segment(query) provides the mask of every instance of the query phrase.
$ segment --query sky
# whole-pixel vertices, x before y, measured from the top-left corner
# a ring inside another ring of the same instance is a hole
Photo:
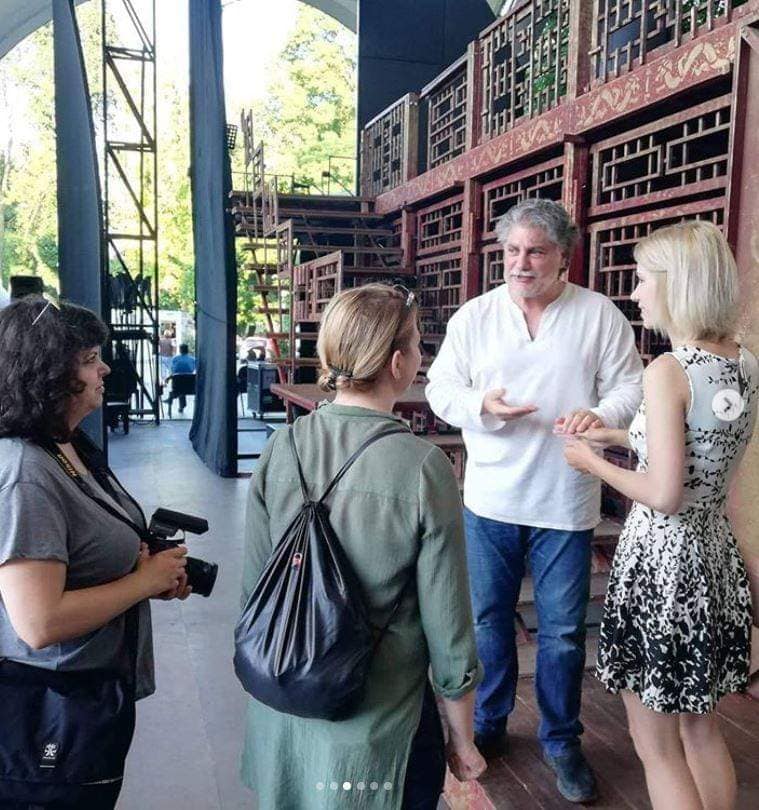
[[[298,0],[223,0],[223,37],[225,86],[230,97],[238,97],[245,94],[258,98],[264,95],[267,77],[266,66],[284,46],[288,36],[295,24]],[[187,16],[187,0],[161,0],[157,3],[159,48],[163,53],[159,58],[162,67],[175,73],[180,81],[188,77]]]

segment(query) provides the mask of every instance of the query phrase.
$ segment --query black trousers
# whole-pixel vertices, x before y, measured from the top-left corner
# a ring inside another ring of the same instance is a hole
[[[420,721],[412,745],[407,766],[402,806],[403,810],[436,810],[443,789],[446,767],[444,735],[433,691],[428,681],[426,686]]]

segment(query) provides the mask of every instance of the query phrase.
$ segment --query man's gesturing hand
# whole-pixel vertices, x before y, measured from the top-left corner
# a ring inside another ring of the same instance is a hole
[[[513,406],[509,405],[504,401],[507,393],[505,389],[493,389],[484,395],[481,412],[483,414],[488,413],[504,421],[508,421],[526,416],[538,410],[537,406],[533,405]]]
[[[554,426],[554,432],[556,433],[572,435],[577,433],[581,433],[592,428],[601,428],[605,427],[603,421],[592,411],[585,409],[579,409],[571,412],[567,416],[556,418]]]

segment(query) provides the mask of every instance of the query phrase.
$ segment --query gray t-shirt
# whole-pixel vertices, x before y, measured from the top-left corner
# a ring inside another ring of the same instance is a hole
[[[66,564],[66,591],[101,585],[119,579],[133,570],[139,554],[140,538],[128,525],[111,515],[81,491],[53,458],[35,444],[18,438],[0,438],[0,566],[11,559],[57,560]],[[0,657],[45,668],[61,670],[82,670],[118,666],[125,660],[125,615],[118,616],[102,627],[81,637],[34,650],[18,637],[9,619],[0,595]],[[138,698],[147,696],[155,690],[150,608],[148,600],[138,604],[138,628],[136,693]],[[118,504],[133,522],[143,526],[143,518],[127,497],[119,496]],[[99,498],[104,499],[103,492],[90,476],[85,481]]]

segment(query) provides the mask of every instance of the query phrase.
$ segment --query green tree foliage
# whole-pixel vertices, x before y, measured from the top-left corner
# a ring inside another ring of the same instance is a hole
[[[328,190],[322,172],[327,170],[330,156],[355,156],[356,36],[326,15],[300,3],[296,24],[281,54],[266,69],[270,77],[264,101],[255,101],[238,89],[227,113],[230,121],[238,119],[240,108],[254,107],[255,139],[265,141],[267,172],[294,176],[297,181]],[[52,28],[48,25],[31,35],[0,62],[0,115],[8,122],[6,138],[0,139],[0,277],[5,285],[12,274],[39,274],[50,289],[57,287],[57,235]],[[164,70],[158,65],[158,185],[160,306],[193,312],[195,296],[189,157],[189,117],[187,83],[176,79],[176,71]],[[86,3],[76,7],[93,102],[98,152],[102,153],[102,100],[100,21],[99,3]],[[238,293],[240,331],[262,319],[255,311],[262,303],[250,290],[247,276],[241,272]],[[339,183],[353,189],[353,160],[334,160],[331,193],[340,193]],[[125,192],[115,184],[111,185],[112,217],[133,216],[133,207]],[[109,120],[113,125],[125,103],[113,87],[109,89]],[[232,153],[236,184],[242,184],[242,145]],[[23,88],[24,121],[20,121],[18,88]]]
[[[0,279],[6,287],[10,275],[21,274],[40,275],[49,290],[57,289],[57,217],[52,26],[48,24],[33,33],[0,62],[0,115],[5,123],[6,136],[0,146]],[[95,2],[78,7],[78,17],[96,121],[101,114],[102,96],[100,67],[100,8]],[[23,115],[18,114],[17,104],[23,105]]]
[[[295,28],[282,52],[269,68],[270,79],[264,100],[252,103],[256,141],[264,140],[267,172],[294,177],[296,181],[310,186],[312,191],[327,190],[327,182],[321,173],[327,170],[331,157],[340,159],[332,161],[332,193],[342,193],[336,181],[353,191],[356,144],[356,36],[330,17],[309,6],[300,3]],[[238,155],[237,170],[242,169]]]
[[[0,272],[2,283],[7,286],[9,276],[17,274],[41,275],[48,287],[55,288],[57,281],[57,255],[40,249],[41,244],[57,240],[55,145],[53,116],[52,55],[51,27],[47,26],[34,34],[0,64],[0,115],[5,119],[6,137],[0,147]],[[25,116],[22,122],[10,115],[10,106],[19,98],[18,89],[22,82],[25,87]]]

